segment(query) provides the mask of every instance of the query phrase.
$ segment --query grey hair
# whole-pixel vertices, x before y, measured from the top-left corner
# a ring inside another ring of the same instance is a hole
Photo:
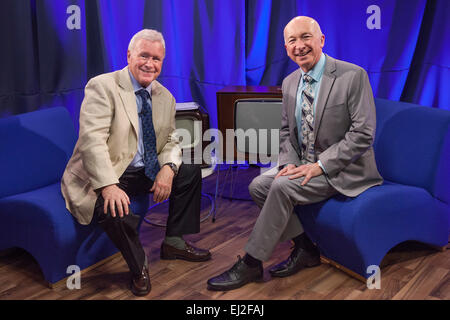
[[[135,45],[138,40],[143,39],[154,42],[160,42],[162,45],[164,49],[164,54],[165,52],[165,43],[163,35],[159,32],[155,30],[151,29],[143,29],[135,34],[131,39],[129,43],[128,50],[131,51],[134,49]]]

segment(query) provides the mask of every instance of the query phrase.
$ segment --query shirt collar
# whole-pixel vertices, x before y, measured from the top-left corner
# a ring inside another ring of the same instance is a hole
[[[313,68],[306,73],[307,74],[310,76],[317,82],[319,81],[323,73],[325,65],[325,62],[326,58],[324,53],[322,52],[319,60]],[[303,70],[302,71],[300,68],[302,74],[302,78],[305,73]]]
[[[133,86],[134,92],[136,92],[143,88],[137,81],[132,74],[130,70],[128,70],[128,72],[130,76],[131,81]],[[151,89],[152,83],[150,83],[150,85],[143,89],[147,90],[151,98]]]

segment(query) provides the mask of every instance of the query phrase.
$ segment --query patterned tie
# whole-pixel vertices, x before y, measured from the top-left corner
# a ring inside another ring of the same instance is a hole
[[[149,95],[148,91],[144,89],[141,89],[135,93],[141,98],[142,104],[142,108],[139,114],[140,118],[141,116],[143,134],[144,154],[143,160],[145,167],[145,175],[154,182],[156,175],[160,169],[157,157],[156,144],[156,137],[153,125],[152,118],[152,110],[150,105],[148,101],[149,99]]]
[[[307,163],[311,163],[315,162],[314,143],[314,116],[313,111],[314,97],[314,93],[311,84],[313,80],[311,76],[304,74],[303,79],[305,84],[304,89],[302,92],[302,126],[301,130],[302,144],[302,157],[301,161],[303,164]]]

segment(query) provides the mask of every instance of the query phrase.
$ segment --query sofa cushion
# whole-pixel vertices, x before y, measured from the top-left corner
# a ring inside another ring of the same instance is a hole
[[[68,245],[75,244],[74,238],[81,235],[77,235],[77,223],[65,207],[64,199],[60,191],[60,182],[41,188],[31,191],[10,196],[0,199],[0,219],[7,228],[0,237],[0,243],[7,243],[9,239],[19,238],[23,241],[26,249],[35,243],[45,251],[45,247],[38,243],[42,235],[42,230],[45,230],[47,236],[53,239],[59,239],[53,245],[63,248]]]
[[[0,186],[0,198],[15,194],[21,193],[52,184],[60,180],[68,160],[72,153],[76,139],[76,134],[68,111],[61,106],[0,119],[0,174],[2,182]]]
[[[20,247],[29,252],[38,262],[44,274],[45,279],[51,283],[54,283],[69,275],[66,272],[68,265],[77,265],[83,269],[114,254],[117,250],[111,241],[98,224],[82,225],[77,222],[65,208],[65,203],[60,190],[60,182],[31,191],[11,196],[0,199],[0,246],[0,250],[12,247]],[[134,213],[142,215],[147,212],[149,201],[148,195],[136,197],[131,197],[131,209]]]
[[[86,226],[79,224],[65,207],[65,202],[60,190],[61,186],[59,180],[57,183],[28,192],[14,195],[0,199],[0,220],[5,228],[0,228],[3,232],[0,235],[0,244],[8,243],[10,239],[18,237],[28,245],[33,245],[40,237],[43,229],[50,238],[60,240],[53,246],[59,246],[62,248],[78,243],[75,239],[83,239],[92,228],[88,225]],[[148,211],[149,200],[147,195],[136,197],[130,197],[131,203],[130,207],[133,212],[142,216]]]
[[[307,232],[318,245],[325,256],[365,276],[366,268],[370,264],[378,265],[384,256],[391,248],[399,243],[409,240],[414,240],[443,247],[447,242],[448,215],[446,213],[449,207],[433,197],[425,189],[412,186],[407,186],[386,181],[383,185],[370,188],[356,198],[350,198],[340,195],[319,203],[305,206],[297,206],[295,209]]]
[[[375,99],[376,104],[377,120],[376,138],[374,144],[375,155],[378,169],[383,178],[392,181],[402,184],[425,188],[434,196],[445,202],[450,204],[450,160],[450,115],[449,111],[430,108],[408,103],[379,99]]]

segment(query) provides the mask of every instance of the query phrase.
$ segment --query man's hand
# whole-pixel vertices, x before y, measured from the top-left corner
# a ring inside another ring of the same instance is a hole
[[[116,216],[115,208],[117,205],[118,212],[120,217],[123,217],[124,213],[127,215],[129,214],[129,207],[130,202],[129,198],[125,192],[116,185],[111,185],[104,187],[101,191],[102,196],[104,200],[104,214],[107,214],[107,209],[109,205],[110,209],[112,218]]]
[[[292,174],[291,172],[297,167],[293,164],[287,164],[283,169],[279,171],[275,178],[275,179],[279,177],[279,176],[283,176]]]
[[[323,174],[323,171],[318,162],[310,164],[302,165],[301,164],[298,168],[291,164],[288,165],[279,172],[275,178],[279,176],[289,176],[289,180],[297,179],[303,176],[305,177],[301,185],[303,186],[307,184],[311,178],[318,176]]]
[[[156,202],[162,202],[169,198],[171,191],[174,174],[173,170],[167,165],[164,165],[160,170],[157,175],[154,183],[151,189],[150,188],[150,192],[154,192],[153,200]]]

